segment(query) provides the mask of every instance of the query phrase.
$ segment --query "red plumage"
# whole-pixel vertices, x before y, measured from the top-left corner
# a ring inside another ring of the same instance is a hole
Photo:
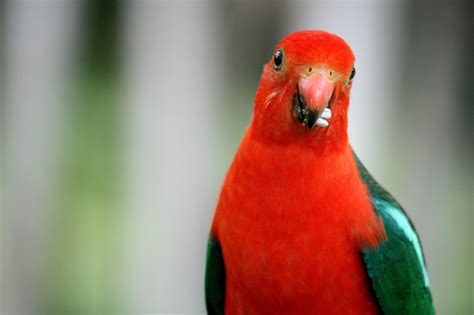
[[[281,73],[275,72],[270,61],[265,67],[255,100],[254,115],[226,177],[220,196],[211,231],[221,244],[226,270],[226,285],[225,308],[226,314],[378,314],[379,310],[359,250],[365,246],[376,246],[385,236],[381,221],[373,211],[367,190],[359,175],[347,137],[347,113],[351,84],[346,80],[352,70],[354,59],[352,52],[345,42],[337,36],[321,31],[303,31],[290,34],[278,45],[285,53],[285,67]],[[333,112],[329,127],[311,131],[295,122],[290,109],[298,78],[302,68],[323,66],[332,69],[342,78],[336,81],[331,108]]]

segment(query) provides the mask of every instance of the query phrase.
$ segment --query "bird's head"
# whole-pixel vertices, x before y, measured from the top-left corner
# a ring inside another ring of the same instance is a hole
[[[333,34],[323,31],[310,30],[294,32],[288,35],[278,44],[269,62],[265,65],[255,99],[254,115],[252,123],[259,134],[264,137],[282,142],[300,142],[309,146],[340,145],[347,141],[347,114],[350,90],[355,73],[353,52],[343,39]]]

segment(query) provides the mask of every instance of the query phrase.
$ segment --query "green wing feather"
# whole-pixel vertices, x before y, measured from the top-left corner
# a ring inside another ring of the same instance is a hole
[[[378,184],[354,154],[360,174],[369,191],[374,209],[380,216],[383,222],[388,239],[376,248],[362,251],[362,256],[376,296],[379,304],[385,314],[423,315],[435,313],[421,245],[417,233],[407,215],[395,199],[382,187]]]
[[[225,286],[225,279],[226,275],[224,262],[222,253],[222,249],[219,242],[215,237],[211,235],[208,241],[205,280],[205,286],[206,306],[209,315],[224,315]]]

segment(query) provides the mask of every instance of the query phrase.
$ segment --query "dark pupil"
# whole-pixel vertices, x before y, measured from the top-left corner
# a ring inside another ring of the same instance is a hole
[[[353,67],[349,80],[352,80],[354,77],[356,73],[355,67],[354,69]]]
[[[275,54],[274,60],[274,64],[277,68],[278,67],[282,64],[283,59],[283,55],[281,49]]]

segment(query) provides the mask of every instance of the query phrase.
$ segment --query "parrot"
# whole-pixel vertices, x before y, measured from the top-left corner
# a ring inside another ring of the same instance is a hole
[[[222,185],[212,221],[207,246],[205,277],[205,301],[208,314],[260,314],[392,314],[403,315],[435,313],[429,280],[420,239],[411,221],[402,207],[370,174],[356,155],[348,140],[348,113],[350,93],[355,75],[355,57],[351,47],[340,37],[324,30],[302,30],[288,34],[277,45],[269,61],[265,64],[254,100],[253,114]]]

